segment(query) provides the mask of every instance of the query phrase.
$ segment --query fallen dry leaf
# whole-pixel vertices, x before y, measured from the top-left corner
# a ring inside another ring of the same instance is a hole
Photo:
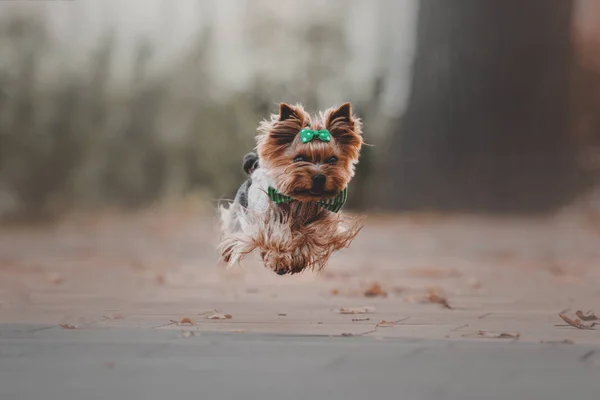
[[[333,289],[330,291],[331,295],[332,295],[336,296],[340,294],[338,293],[340,293],[338,289]]]
[[[383,297],[387,297],[387,292],[383,290],[381,286],[377,283],[373,283],[373,285],[364,292],[364,296],[367,297],[379,297],[377,296]]]
[[[71,324],[63,323],[61,324],[59,324],[59,326],[65,329],[69,329],[71,330],[78,329],[77,326]]]
[[[436,289],[429,289],[427,294],[426,297],[426,301],[432,303],[439,304],[448,309],[452,309],[447,300],[444,293],[440,290]]]
[[[518,333],[505,333],[495,334],[489,333],[483,330],[479,330],[477,334],[474,336],[479,337],[493,339],[511,339],[516,340],[520,338],[520,334]],[[473,336],[473,334],[465,334],[461,337],[466,337]]]
[[[194,320],[188,317],[184,317],[176,324],[181,325],[196,325]]]
[[[365,314],[376,311],[374,307],[357,307],[355,308],[340,308],[339,311],[340,314]]]
[[[589,330],[593,329],[596,324],[597,323],[592,323],[591,325],[587,325],[583,323],[580,319],[576,319],[574,320],[570,318],[563,314],[559,314],[559,317],[565,322],[570,325],[579,329],[585,330]]]
[[[587,314],[585,314],[580,310],[579,309],[576,313],[576,316],[583,321],[598,321],[599,319],[592,311],[588,311]]]
[[[232,319],[232,315],[226,314],[218,314],[214,313],[216,314],[208,315],[204,318],[209,319],[219,320],[224,319]]]
[[[518,339],[520,336],[520,334],[517,334],[501,333],[495,338],[506,339]]]
[[[398,320],[392,321],[383,320],[376,324],[376,327],[391,327],[395,326],[404,321],[408,320],[411,317],[406,317]]]

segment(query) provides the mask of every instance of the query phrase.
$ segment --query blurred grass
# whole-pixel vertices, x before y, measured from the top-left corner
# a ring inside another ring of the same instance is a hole
[[[274,87],[266,77],[258,75],[252,90],[219,101],[210,96],[211,78],[205,66],[211,32],[208,28],[197,39],[192,49],[180,63],[158,77],[149,77],[146,72],[153,56],[153,44],[142,39],[138,40],[131,85],[122,87],[111,86],[111,64],[115,51],[115,35],[109,30],[91,53],[88,69],[43,78],[45,55],[57,51],[41,17],[11,15],[0,19],[0,78],[0,218],[46,219],[70,210],[110,206],[138,208],[197,192],[208,201],[232,197],[243,178],[240,167],[242,156],[253,148],[258,122],[276,109],[275,93],[283,94],[281,101],[304,101],[312,109],[321,106],[316,88],[299,83],[304,89],[300,98],[292,95],[295,88]],[[323,53],[323,46],[332,45],[317,35],[324,35],[341,44],[343,38],[334,27],[317,26],[307,38],[311,51]],[[308,71],[315,85],[330,71],[319,64]],[[369,112],[359,103],[357,112]]]

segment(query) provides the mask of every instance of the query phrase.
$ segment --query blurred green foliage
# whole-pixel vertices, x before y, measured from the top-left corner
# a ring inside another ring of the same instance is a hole
[[[111,86],[111,64],[116,43],[113,32],[107,32],[93,50],[86,70],[42,79],[44,53],[56,51],[45,26],[43,18],[12,16],[0,18],[0,88],[0,218],[44,218],[74,209],[114,205],[137,208],[168,199],[178,198],[188,193],[200,192],[208,202],[232,197],[243,178],[241,168],[241,157],[253,148],[258,122],[276,110],[277,101],[304,101],[312,109],[319,105],[318,96],[309,86],[299,83],[305,90],[300,97],[291,95],[294,88],[273,87],[266,76],[257,76],[252,90],[217,100],[210,96],[210,77],[205,67],[210,29],[203,32],[183,61],[166,73],[150,78],[146,72],[153,56],[153,44],[143,39],[139,39],[132,74],[132,84],[124,87]],[[344,40],[333,28],[320,26],[315,29],[307,28],[307,46],[316,53],[323,52],[323,46],[335,47],[343,52],[343,45],[331,44],[314,35],[319,32],[337,43]],[[309,71],[316,85],[321,75],[331,73],[317,65]],[[367,108],[358,104],[358,111],[367,112]],[[356,207],[361,201],[358,195],[353,202]],[[273,93],[280,93],[281,99],[273,97]],[[365,180],[360,173],[357,182]]]

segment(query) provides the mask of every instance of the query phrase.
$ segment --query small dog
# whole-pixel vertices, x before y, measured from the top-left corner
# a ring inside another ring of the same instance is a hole
[[[362,228],[362,218],[349,217],[340,212],[347,198],[347,187],[354,175],[363,141],[361,120],[352,114],[351,103],[346,103],[337,108],[331,108],[312,117],[301,106],[282,103],[279,108],[279,114],[272,114],[270,120],[262,121],[258,129],[256,153],[248,153],[243,160],[243,169],[249,177],[238,190],[234,200],[228,208],[220,207],[222,236],[219,248],[222,259],[231,266],[258,248],[266,266],[280,275],[299,273],[306,269],[322,270],[332,253],[348,246]]]

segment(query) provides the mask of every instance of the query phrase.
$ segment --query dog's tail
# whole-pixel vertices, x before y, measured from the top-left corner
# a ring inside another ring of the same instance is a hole
[[[259,164],[259,158],[257,154],[253,152],[250,152],[245,155],[243,159],[243,163],[242,167],[244,171],[247,175],[250,175],[258,168]]]

